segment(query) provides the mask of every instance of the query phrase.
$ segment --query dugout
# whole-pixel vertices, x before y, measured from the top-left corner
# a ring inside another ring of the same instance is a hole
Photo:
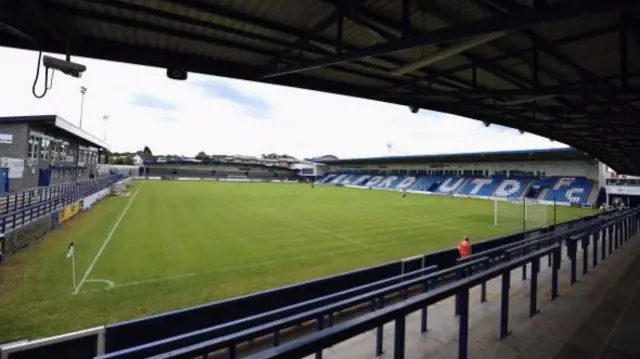
[[[97,165],[104,162],[104,153],[110,149],[107,144],[60,117],[55,115],[44,115],[40,116],[24,116],[0,117],[0,174],[0,178],[5,180],[0,192],[6,191],[11,192],[18,191],[23,189],[88,179],[97,176]]]

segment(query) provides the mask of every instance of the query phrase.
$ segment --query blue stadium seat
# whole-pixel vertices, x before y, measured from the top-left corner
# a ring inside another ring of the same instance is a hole
[[[421,177],[420,176],[417,180],[408,190],[419,191],[421,191],[426,192],[430,190],[434,184],[438,182],[443,180],[443,178],[439,177],[434,177],[425,176]]]
[[[525,190],[533,180],[529,177],[517,177],[507,178],[500,176],[502,177],[495,177],[501,179],[500,183],[497,185],[493,195],[497,197],[516,198],[523,196]]]
[[[547,190],[544,200],[566,202],[576,204],[586,204],[588,197],[593,185],[591,181],[584,177],[555,177],[554,185]]]
[[[458,192],[458,194],[465,195],[492,196],[495,191],[498,187],[498,185],[502,182],[502,178],[498,177],[492,177],[490,178],[471,178],[462,186]]]
[[[545,190],[544,198],[537,198],[550,201],[554,200],[579,204],[586,204],[590,192],[593,186],[592,180],[582,177],[549,177],[545,178],[525,177],[516,177],[508,178],[504,176],[478,177],[435,176],[399,175],[388,175],[377,172],[347,173],[339,172],[326,174],[319,179],[319,183],[351,185],[365,187],[393,189],[399,190],[403,189],[416,191],[435,192],[445,194],[456,194],[478,196],[492,196],[512,198],[517,198],[525,195],[532,198],[536,198]],[[531,185],[528,193],[523,192]]]
[[[456,193],[459,189],[463,187],[465,183],[469,180],[469,178],[459,177],[446,177],[439,185],[436,191],[438,193],[448,194],[452,194]]]

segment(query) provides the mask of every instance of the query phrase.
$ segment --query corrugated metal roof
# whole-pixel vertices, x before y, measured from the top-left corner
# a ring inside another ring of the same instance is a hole
[[[323,163],[329,165],[349,165],[380,164],[388,164],[392,163],[397,164],[444,163],[512,161],[559,161],[574,160],[578,161],[589,160],[593,161],[595,159],[584,152],[571,148],[554,148],[550,149],[512,150],[501,151],[458,153],[450,153],[423,155],[395,156],[388,156],[364,158],[352,158],[324,160]]]
[[[542,2],[530,0],[357,0],[345,1],[317,0],[50,0],[18,1],[0,1],[0,20],[36,39],[39,49],[55,52],[70,50],[71,54],[168,68],[183,67],[189,71],[274,83],[331,92],[446,112],[479,120],[513,127],[555,139],[589,152],[620,172],[640,174],[640,63],[640,32],[634,22],[639,15],[640,2],[631,0],[557,0]],[[504,30],[505,36],[399,76],[390,71],[464,42],[476,34]],[[34,48],[19,38],[0,32],[0,45]]]

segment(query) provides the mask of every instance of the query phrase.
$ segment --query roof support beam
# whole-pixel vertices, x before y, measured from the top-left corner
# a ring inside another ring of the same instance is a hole
[[[557,61],[571,68],[579,74],[584,79],[589,83],[598,86],[603,86],[609,89],[615,88],[615,87],[595,74],[581,66],[573,62],[567,57],[546,41],[526,28],[523,32],[537,48],[552,57]],[[499,13],[501,8],[505,11],[509,11],[509,14],[515,13],[521,11],[523,4],[516,3],[511,0],[474,0],[477,2],[494,4],[494,6],[487,9],[495,14]],[[638,109],[631,105],[625,103],[614,97],[611,101],[626,111],[631,112],[640,113]],[[621,11],[621,13],[626,13],[626,11]],[[496,8],[495,4],[499,4]],[[621,23],[623,22],[621,18]]]
[[[288,56],[301,49],[303,49],[308,46],[309,42],[318,35],[330,27],[333,26],[340,16],[339,12],[335,11],[330,15],[323,20],[319,22],[308,32],[299,38],[292,44],[273,58],[270,62],[269,66],[274,66],[281,62],[284,57]]]
[[[433,31],[422,36],[414,38],[403,38],[393,42],[372,46],[344,54],[328,57],[290,68],[286,70],[265,74],[263,78],[275,77],[343,63],[397,52],[417,47],[449,42],[466,38],[470,36],[481,35],[493,32],[515,30],[544,23],[552,22],[591,14],[595,14],[632,5],[630,0],[614,0],[602,1],[591,4],[578,4],[571,0],[566,0],[548,6],[543,10],[533,10],[507,16],[503,16],[480,20],[458,26],[454,26],[439,30]]]
[[[172,21],[198,26],[209,29],[239,36],[249,39],[255,40],[282,46],[291,46],[293,43],[270,36],[247,31],[195,18],[157,9],[147,6],[119,0],[82,0],[85,2],[121,9],[134,13],[154,16]]]
[[[536,50],[535,46],[527,48],[515,50],[506,51],[501,55],[486,58],[478,63],[471,63],[458,66],[439,72],[442,74],[452,74],[471,69],[476,66],[481,66],[487,63],[498,63],[512,58],[529,54]],[[607,34],[616,31],[620,28],[615,24],[614,26],[608,26],[573,35],[548,42],[551,46],[560,46],[569,44],[591,38]],[[428,76],[425,80],[429,80]]]
[[[582,97],[584,96],[595,97],[631,96],[635,97],[640,95],[640,86],[611,89],[590,86],[588,87],[563,87],[559,86],[539,87],[534,87],[528,88],[506,89],[475,89],[452,91],[448,91],[430,90],[423,93],[415,93],[411,92],[401,93],[381,93],[380,96],[391,97],[447,97],[451,96],[456,97],[474,98],[481,97],[503,97],[526,96],[577,96]]]
[[[436,62],[444,60],[450,57],[486,43],[490,42],[506,35],[506,32],[501,31],[499,32],[491,33],[469,39],[465,41],[442,50],[439,52],[416,61],[400,67],[392,71],[392,75],[401,76],[405,74],[430,65]]]
[[[60,3],[45,3],[44,7],[69,15],[77,16],[118,25],[142,29],[167,35],[182,38],[187,38],[193,40],[229,48],[255,53],[264,56],[272,56],[276,53],[271,50],[256,48],[223,39],[219,39],[210,35],[203,35],[169,27],[117,16],[92,10],[73,7]]]
[[[224,17],[243,23],[263,28],[273,32],[277,32],[286,35],[295,36],[299,38],[304,37],[306,33],[295,28],[285,25],[273,22],[265,19],[226,8],[210,3],[205,3],[199,0],[162,0],[174,5]],[[433,71],[422,71],[423,75],[413,75],[408,77],[412,78],[416,78],[427,75],[433,75],[434,77],[431,82],[448,88],[457,89],[462,89],[467,83],[450,75],[440,75]],[[390,68],[364,61],[356,61],[355,63],[362,67],[379,71],[388,72]],[[321,36],[317,36],[312,41],[330,47],[337,47],[337,43],[334,39]],[[331,56],[332,54],[324,48],[310,43],[308,45],[308,51],[318,55]],[[394,66],[400,66],[404,63],[388,56],[380,56],[379,59]],[[411,80],[389,79],[390,83],[402,84],[406,81],[408,86],[421,86],[416,83],[408,83]],[[356,51],[359,49],[350,44],[344,43],[342,49],[350,51]],[[349,18],[356,23],[359,23],[357,16],[353,17],[349,13]],[[323,0],[323,2],[334,5],[334,1],[327,0]],[[373,32],[377,30],[370,27]]]

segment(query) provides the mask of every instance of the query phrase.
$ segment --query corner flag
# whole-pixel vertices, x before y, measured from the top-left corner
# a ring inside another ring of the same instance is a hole
[[[71,258],[72,279],[73,283],[74,293],[75,295],[76,285],[76,281],[75,260],[75,253],[74,242],[70,242],[68,248],[66,256],[67,258]]]
[[[74,248],[74,243],[72,242],[70,242],[67,252],[66,257],[69,258],[73,256],[75,251]]]

